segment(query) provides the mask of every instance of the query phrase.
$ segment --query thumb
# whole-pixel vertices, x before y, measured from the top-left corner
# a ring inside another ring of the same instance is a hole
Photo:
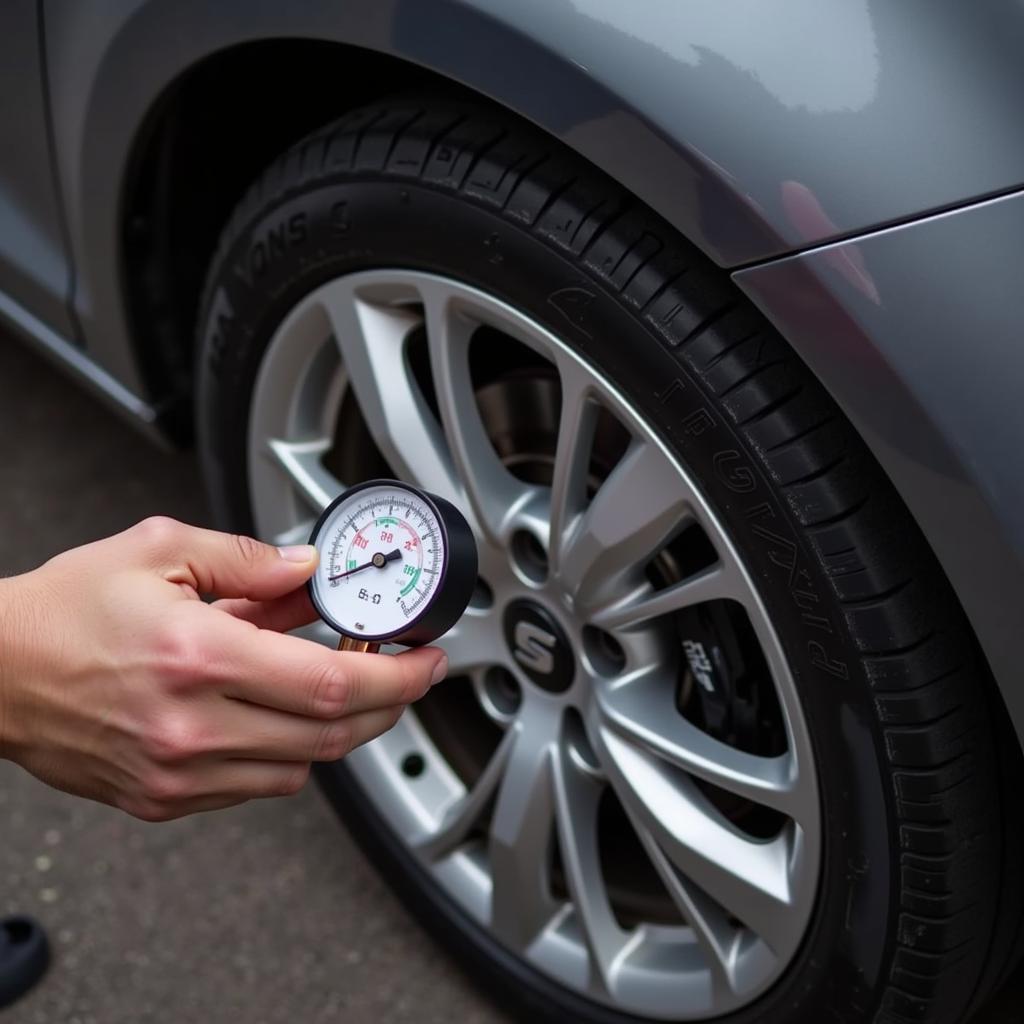
[[[288,594],[306,582],[315,570],[318,559],[317,549],[310,545],[300,545],[277,548],[249,537],[186,526],[176,550],[180,576],[170,578],[175,582],[185,582],[202,594],[213,594],[219,597],[242,597],[257,601],[266,601]]]

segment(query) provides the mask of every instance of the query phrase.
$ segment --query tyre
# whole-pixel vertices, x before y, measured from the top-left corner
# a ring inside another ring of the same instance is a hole
[[[500,112],[441,99],[393,101],[357,111],[284,153],[243,199],[212,263],[200,321],[198,418],[206,479],[222,522],[279,543],[304,540],[319,510],[344,487],[369,477],[396,475],[457,502],[472,523],[480,551],[480,581],[467,615],[445,639],[451,676],[378,741],[320,772],[320,781],[346,822],[411,907],[505,1002],[533,1020],[593,1022],[720,1020],[735,1022],[963,1021],[1007,955],[995,947],[1004,851],[990,686],[956,601],[913,522],[848,422],[806,368],[717,268],[621,189],[551,141]]]

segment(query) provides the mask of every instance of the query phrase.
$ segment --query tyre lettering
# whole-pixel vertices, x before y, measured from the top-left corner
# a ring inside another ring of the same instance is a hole
[[[331,207],[329,216],[331,233],[335,236],[340,236],[345,234],[350,230],[349,209],[349,205],[347,201],[339,201],[334,203]]]
[[[849,680],[849,671],[847,665],[843,662],[829,657],[822,644],[817,641],[807,641],[807,647],[812,663],[817,667],[840,679]]]
[[[586,327],[587,315],[589,308],[596,298],[596,294],[578,286],[569,286],[557,290],[551,293],[547,300],[564,318],[571,325],[587,338],[592,338],[591,334]]]
[[[663,405],[666,403],[677,394],[685,390],[685,385],[676,377],[664,392],[655,392],[655,398]]]
[[[787,582],[792,592],[797,572],[797,548],[794,542],[756,523],[751,529],[756,535],[769,542],[768,555],[770,561],[776,566],[785,570],[788,577]]]
[[[796,542],[778,531],[787,529],[772,501],[759,501],[742,510],[742,515],[751,525],[751,532],[766,545],[764,550],[770,563],[785,573],[787,588],[800,615],[801,626],[806,631],[813,630],[825,637],[836,636],[832,621],[821,609],[821,600],[814,578],[808,569],[800,565],[801,551]],[[686,442],[723,429],[722,418],[706,406],[686,408],[687,384],[675,377],[663,390],[654,392],[654,398],[666,411],[668,433]],[[727,448],[716,453],[711,460],[715,478],[733,494],[751,494],[758,490],[760,477],[752,462],[737,449]],[[850,674],[847,662],[829,655],[822,639],[805,639],[806,647],[812,664],[838,679],[848,680]]]
[[[212,299],[208,318],[209,334],[207,341],[207,350],[209,354],[209,366],[215,375],[220,375],[227,346],[227,334],[234,321],[234,310],[224,288],[217,289]]]
[[[307,217],[304,211],[293,214],[289,219],[288,224],[288,232],[289,244],[292,246],[300,245],[305,242],[308,236],[307,223]]]
[[[495,265],[500,265],[504,260],[504,256],[500,249],[501,239],[497,232],[491,234],[483,241],[484,246],[490,250],[488,257],[488,262]]]
[[[256,280],[264,276],[275,261],[284,258],[290,248],[303,244],[308,236],[307,214],[300,211],[267,227],[259,237],[252,238],[243,259],[232,266],[232,274],[248,288],[252,288]]]
[[[715,422],[706,408],[700,408],[686,417],[682,422],[681,427],[684,434],[694,438],[699,437],[715,426]]]
[[[805,629],[811,629],[833,636],[835,632],[829,617],[820,613],[819,607],[821,600],[809,571],[799,565],[799,549],[794,542],[765,526],[760,520],[776,520],[776,513],[769,503],[762,502],[746,510],[744,517],[753,522],[752,532],[770,544],[767,550],[769,560],[787,573],[787,583],[794,602],[801,613],[801,621]],[[849,678],[849,669],[844,661],[830,657],[820,640],[807,640],[807,649],[813,665],[844,681]]]
[[[730,490],[738,494],[748,493],[756,489],[756,479],[752,470],[746,465],[735,466],[736,461],[741,463],[745,461],[738,451],[729,449],[716,453],[713,458],[714,471],[719,480]]]

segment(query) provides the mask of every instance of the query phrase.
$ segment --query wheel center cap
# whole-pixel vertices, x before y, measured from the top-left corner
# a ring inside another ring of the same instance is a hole
[[[523,671],[536,685],[549,692],[559,693],[568,689],[572,683],[576,668],[575,654],[561,626],[543,607],[529,600],[520,599],[510,603],[504,614],[504,634],[513,658]]]

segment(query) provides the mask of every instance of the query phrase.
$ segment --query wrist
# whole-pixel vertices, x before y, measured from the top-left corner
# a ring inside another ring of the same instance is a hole
[[[0,579],[0,759],[9,759],[9,722],[13,685],[11,681],[18,671],[14,665],[14,646],[12,638],[13,629],[12,625],[14,596],[12,584],[13,578]]]
[[[17,752],[24,741],[17,723],[21,691],[28,673],[27,654],[31,646],[28,627],[29,607],[33,602],[26,595],[29,574],[0,579],[0,759],[18,761]]]

